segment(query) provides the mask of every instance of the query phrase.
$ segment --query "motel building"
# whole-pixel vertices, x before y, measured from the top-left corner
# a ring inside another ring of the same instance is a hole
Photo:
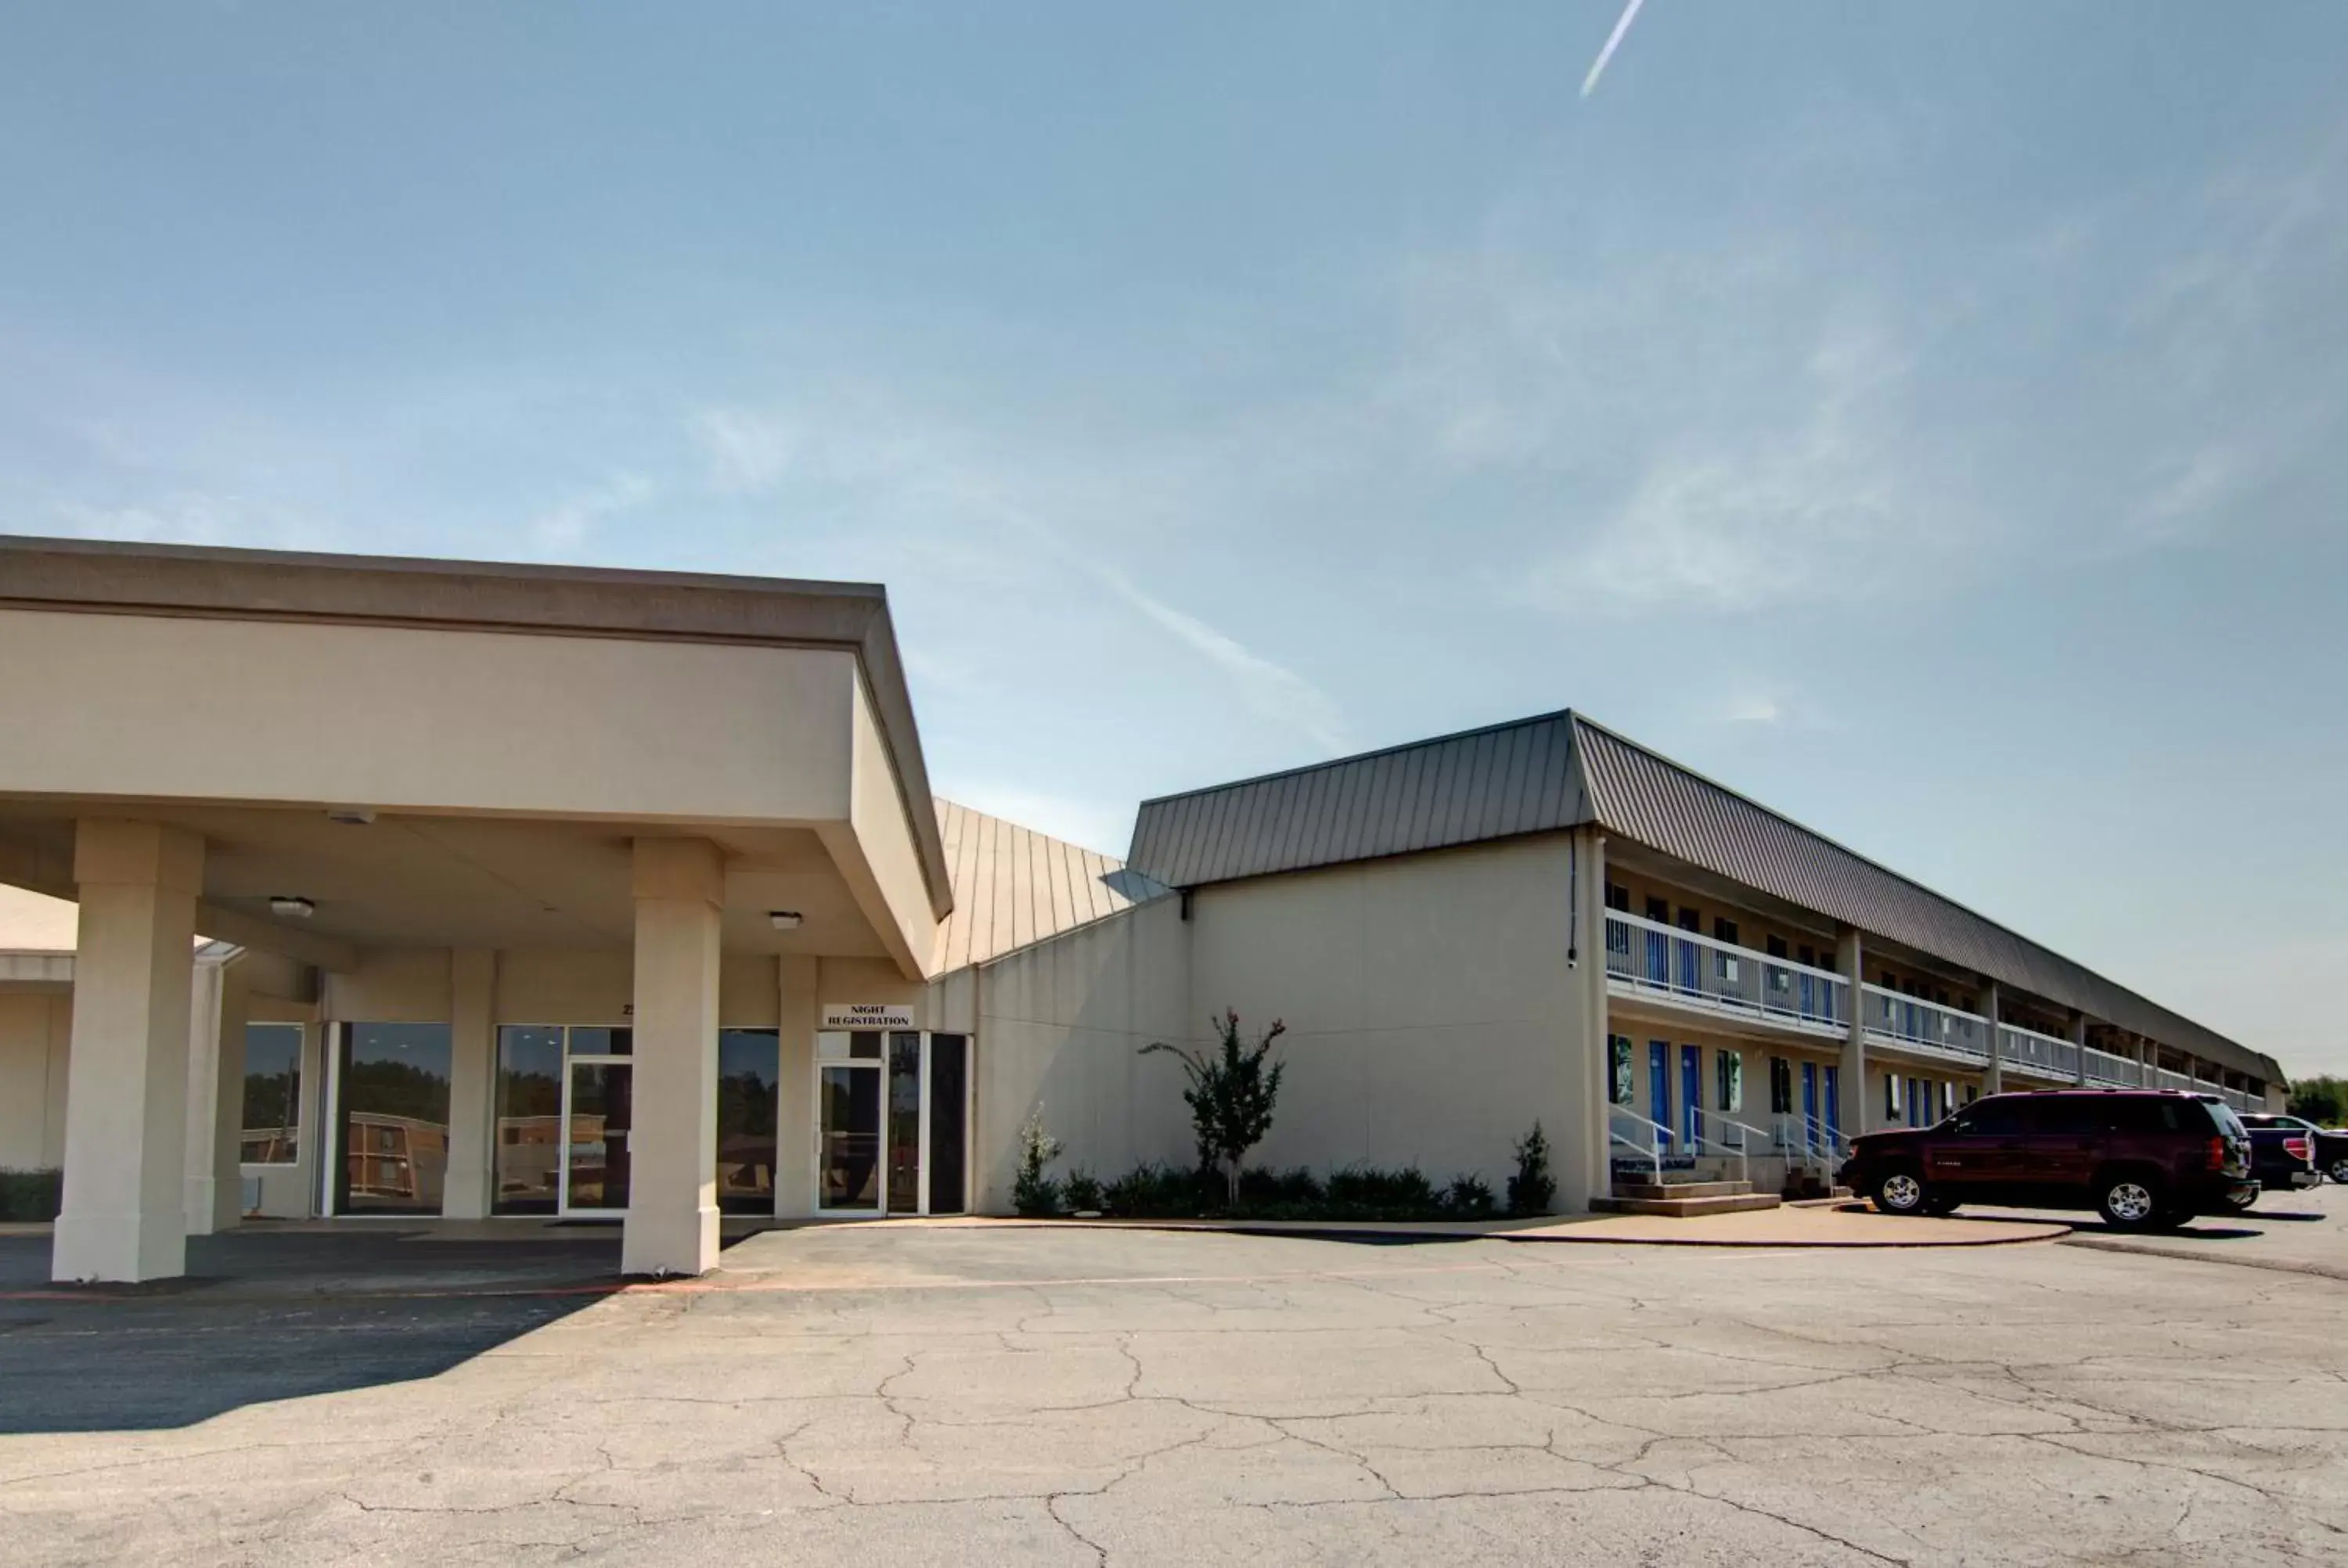
[[[1283,1018],[1288,1076],[1262,1164],[1401,1165],[1503,1184],[1515,1143],[1538,1119],[1550,1137],[1561,1212],[1606,1202],[1616,1183],[1689,1171],[1779,1186],[1831,1171],[1850,1135],[1934,1120],[1982,1091],[2073,1083],[2199,1088],[2250,1107],[2280,1104],[2276,1063],[1572,712],[1559,712],[1144,803],[1123,863],[932,796],[884,590],[866,585],[0,538],[0,882],[79,905],[73,934],[0,944],[0,1167],[64,1171],[52,1271],[58,1280],[140,1281],[184,1272],[187,1238],[250,1220],[615,1218],[627,1275],[696,1275],[716,1263],[722,1215],[808,1219],[1008,1212],[1020,1125],[1038,1111],[1074,1165],[1102,1174],[1193,1155],[1178,1066],[1146,1044],[1201,1041],[1225,1007],[1251,1027]]]

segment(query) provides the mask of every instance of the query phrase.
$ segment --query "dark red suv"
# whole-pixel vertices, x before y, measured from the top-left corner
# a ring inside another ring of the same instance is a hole
[[[2198,1214],[2236,1212],[2259,1191],[2251,1173],[2252,1144],[2244,1125],[2225,1103],[2174,1091],[2070,1090],[1993,1095],[1977,1101],[1933,1127],[1869,1133],[1857,1138],[1839,1179],[1889,1214],[1946,1214],[1965,1203],[2096,1209],[2115,1227],[2135,1229],[2176,1225]]]

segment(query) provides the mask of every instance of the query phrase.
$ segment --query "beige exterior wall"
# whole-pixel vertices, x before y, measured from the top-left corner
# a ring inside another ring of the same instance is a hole
[[[70,991],[61,988],[0,988],[0,1169],[57,1169],[63,1164],[67,1087],[72,1000]]]
[[[896,774],[867,692],[860,680],[855,682],[848,730],[850,770],[848,807],[843,821],[822,825],[818,829],[855,899],[905,977],[925,979],[935,954],[940,922],[932,905],[921,858]]]
[[[1498,1193],[1513,1167],[1512,1146],[1538,1119],[1548,1132],[1562,1208],[1586,1207],[1595,1123],[1589,1086],[1598,1081],[1582,989],[1603,970],[1599,953],[1569,968],[1572,857],[1560,834],[1201,888],[1195,894],[1188,1038],[1200,1040],[1209,1017],[1236,1007],[1250,1034],[1279,1017],[1289,1025],[1281,1047],[1289,1064],[1277,1122],[1256,1159],[1265,1165],[1416,1164],[1438,1183],[1458,1173],[1480,1173]],[[1179,1103],[1178,1064],[1156,1058],[1142,1090]]]
[[[1185,958],[1192,930],[1181,920],[1179,899],[1169,896],[1014,953],[983,968],[960,970],[930,988],[927,1020],[932,1028],[973,1035],[972,1167],[975,1206],[982,1212],[1009,1212],[1020,1125],[1040,1105],[1047,1130],[1066,1145],[1057,1172],[1084,1167],[1107,1180],[1147,1160],[1189,1163],[1194,1154],[1187,1111],[1173,1082],[1179,1073],[1170,1060],[1139,1055],[1153,1041],[1195,1036],[1203,1019],[1184,1027],[1189,1008]]]
[[[41,669],[43,680],[0,686],[0,731],[12,736],[9,788],[28,793],[302,804],[352,802],[394,810],[511,811],[530,815],[758,821],[847,819],[856,662],[850,651],[577,636],[535,636],[374,626],[0,610],[0,668]]]

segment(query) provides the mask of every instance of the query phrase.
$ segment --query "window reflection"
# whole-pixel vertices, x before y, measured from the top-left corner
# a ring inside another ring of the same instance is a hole
[[[560,1027],[505,1026],[499,1029],[493,1211],[503,1214],[554,1213],[559,1199],[559,1165],[561,1153],[561,1112],[563,1031]]]
[[[301,1063],[304,1030],[299,1024],[254,1023],[245,1026],[243,1105],[241,1125],[241,1163],[293,1165],[298,1159]]]
[[[716,1115],[716,1184],[720,1208],[727,1212],[770,1215],[774,1211],[774,1176],[778,1155],[777,1118],[778,1046],[776,1030],[730,1029],[720,1031]]]
[[[438,1214],[441,1210],[447,1167],[450,1048],[448,1024],[346,1023],[342,1028],[335,1210],[339,1213]]]

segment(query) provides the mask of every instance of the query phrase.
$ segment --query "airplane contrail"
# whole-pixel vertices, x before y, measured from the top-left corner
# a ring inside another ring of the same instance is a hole
[[[1590,96],[1643,5],[1644,0],[1629,0],[1581,85],[1581,97],[1586,98]]]

